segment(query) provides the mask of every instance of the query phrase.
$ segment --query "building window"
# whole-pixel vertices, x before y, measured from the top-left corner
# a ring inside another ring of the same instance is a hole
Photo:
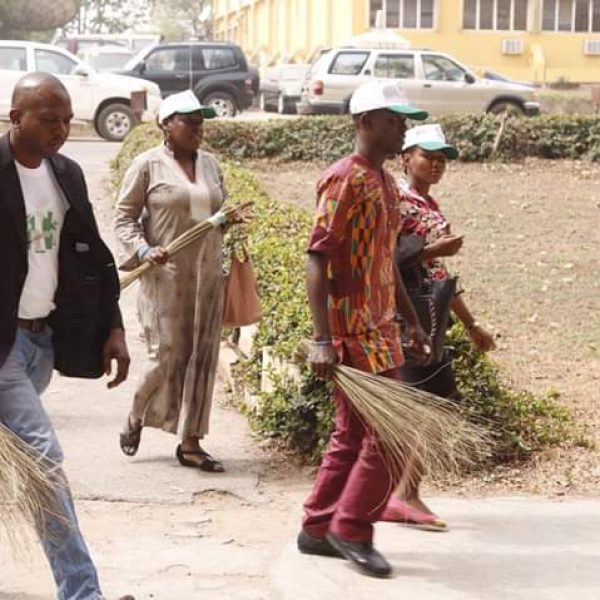
[[[543,4],[542,23],[542,30],[553,32],[581,32],[585,33],[594,32],[600,32],[600,0],[544,0]]]
[[[476,30],[521,31],[527,31],[528,0],[464,0],[463,7],[463,28]]]
[[[432,29],[434,25],[435,0],[370,0],[370,27],[377,27],[377,13],[381,10],[383,18],[383,27],[395,29]]]
[[[383,0],[370,0],[370,27],[374,28],[378,25],[377,20],[377,16],[380,11],[383,11]]]

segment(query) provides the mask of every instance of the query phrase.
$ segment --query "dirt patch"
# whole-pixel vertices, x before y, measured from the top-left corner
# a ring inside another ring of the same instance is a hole
[[[450,261],[450,267],[460,275],[468,303],[479,320],[501,335],[499,349],[493,356],[502,364],[505,376],[512,385],[537,391],[557,390],[592,440],[600,442],[600,282],[597,274],[600,270],[600,166],[586,162],[529,160],[520,164],[453,164],[435,193],[455,231],[465,234],[465,244],[460,256]],[[507,491],[563,494],[568,492],[593,493],[600,491],[600,453],[577,448],[554,450],[538,456],[526,467],[500,469],[492,475],[465,482],[465,489],[498,493]],[[314,187],[323,166],[300,163],[253,162],[250,167],[272,197],[312,210],[315,203]]]

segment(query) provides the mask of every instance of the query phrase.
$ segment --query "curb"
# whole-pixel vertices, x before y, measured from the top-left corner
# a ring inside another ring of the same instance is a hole
[[[240,333],[236,343],[231,339],[221,341],[217,365],[217,374],[229,389],[236,401],[245,408],[251,410],[256,406],[258,398],[250,390],[240,379],[235,376],[235,369],[241,358],[246,358],[250,355],[257,329],[255,325],[239,328]]]

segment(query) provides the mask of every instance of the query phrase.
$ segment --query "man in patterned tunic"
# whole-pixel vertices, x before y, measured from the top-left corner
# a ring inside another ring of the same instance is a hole
[[[397,84],[375,81],[361,86],[353,95],[350,106],[357,132],[356,152],[332,165],[317,184],[318,206],[308,250],[307,288],[313,323],[313,345],[309,359],[317,376],[328,379],[334,364],[338,361],[361,370],[395,378],[403,361],[399,329],[396,318],[397,308],[408,323],[408,334],[415,354],[424,356],[427,340],[394,265],[394,254],[400,226],[400,193],[393,177],[383,167],[385,160],[401,151],[408,118],[423,120],[428,114],[410,106]],[[373,546],[373,523],[377,521],[396,482],[392,480],[377,449],[373,434],[362,422],[339,389],[334,389],[335,427],[312,492],[304,506],[305,516],[298,540],[299,550],[304,553],[345,557],[369,575],[384,577],[391,573],[391,566]]]

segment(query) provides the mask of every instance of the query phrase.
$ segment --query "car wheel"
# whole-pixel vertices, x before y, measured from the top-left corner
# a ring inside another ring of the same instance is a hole
[[[131,110],[128,105],[121,103],[116,103],[108,105],[102,109],[97,118],[97,128],[100,135],[107,141],[121,141],[125,138],[132,128],[133,124],[133,118]]]
[[[513,114],[519,116],[523,115],[524,113],[522,106],[515,102],[507,101],[500,101],[495,103],[490,107],[489,111],[491,114],[500,115],[506,113]]]
[[[218,117],[231,117],[235,116],[237,112],[237,108],[235,100],[229,93],[220,91],[211,93],[204,97],[202,101],[203,105],[213,106]]]

